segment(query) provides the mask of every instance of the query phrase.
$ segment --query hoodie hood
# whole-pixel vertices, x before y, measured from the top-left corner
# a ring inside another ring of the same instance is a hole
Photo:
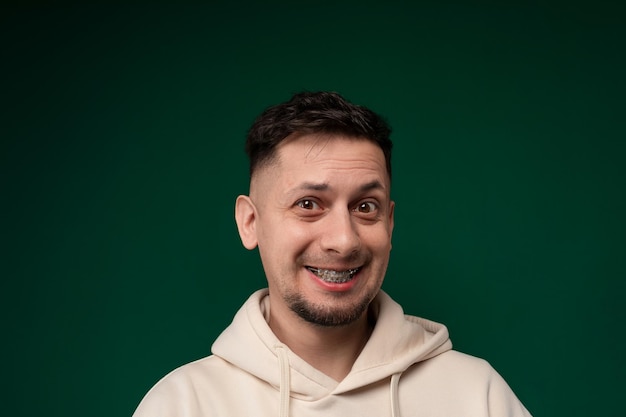
[[[333,394],[340,394],[366,386],[394,376],[396,384],[400,374],[412,365],[438,355],[453,348],[445,325],[416,317],[405,315],[401,307],[381,290],[370,306],[371,312],[376,321],[372,334],[353,366],[351,372],[339,383],[311,366],[278,340],[269,327],[269,304],[268,289],[253,293],[235,316],[232,323],[218,338],[212,346],[212,353],[233,365],[281,390],[287,389],[292,397],[311,401]],[[288,387],[284,386],[287,377]]]

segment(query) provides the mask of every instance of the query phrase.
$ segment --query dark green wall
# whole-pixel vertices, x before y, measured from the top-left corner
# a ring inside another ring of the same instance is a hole
[[[503,375],[535,416],[605,416],[621,414],[624,384],[626,243],[626,150],[624,10],[617,2],[579,5],[538,2],[427,3],[303,2],[269,1],[265,6],[223,2],[209,6],[44,6],[31,4],[2,9],[0,16],[2,47],[2,111],[0,156],[3,398],[4,416],[129,416],[145,392],[170,369],[208,354],[211,344],[249,293],[265,285],[257,255],[241,247],[232,216],[234,197],[247,191],[247,167],[242,145],[246,129],[260,110],[301,90],[333,89],[384,114],[394,127],[394,197],[397,203],[393,254],[385,288],[411,313],[447,323],[457,349],[488,359]]]

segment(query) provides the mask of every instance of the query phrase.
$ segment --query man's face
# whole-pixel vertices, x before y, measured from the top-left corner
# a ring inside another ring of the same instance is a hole
[[[382,150],[374,143],[365,139],[336,136],[307,135],[285,140],[277,149],[278,160],[258,169],[252,178],[250,198],[240,196],[237,206],[237,220],[244,245],[250,249],[258,245],[269,288],[272,316],[296,313],[307,321],[324,326],[346,325],[360,318],[381,287],[390,255],[394,204],[390,198],[390,182]],[[239,214],[243,210],[248,216]]]

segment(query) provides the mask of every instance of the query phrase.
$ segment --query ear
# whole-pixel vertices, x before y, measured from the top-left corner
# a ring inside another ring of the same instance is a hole
[[[395,203],[394,201],[390,201],[389,212],[389,235],[390,239],[391,239],[394,226],[394,217]]]
[[[250,197],[243,195],[237,196],[235,207],[235,218],[237,225],[239,234],[243,245],[246,249],[251,250],[257,246],[258,242],[256,232],[256,208]]]

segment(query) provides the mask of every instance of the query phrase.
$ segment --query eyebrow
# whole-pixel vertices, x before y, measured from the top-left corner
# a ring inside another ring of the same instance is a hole
[[[295,188],[294,190],[304,190],[321,191],[325,191],[331,188],[328,183],[318,183],[304,182]],[[386,188],[377,180],[361,185],[360,190],[361,192],[365,192],[377,189],[382,189]]]
[[[361,186],[360,188],[362,192],[370,191],[371,190],[382,189],[386,188],[377,180],[375,180]]]
[[[304,190],[323,191],[328,190],[330,187],[328,183],[317,183],[305,182],[296,187],[296,189]]]

